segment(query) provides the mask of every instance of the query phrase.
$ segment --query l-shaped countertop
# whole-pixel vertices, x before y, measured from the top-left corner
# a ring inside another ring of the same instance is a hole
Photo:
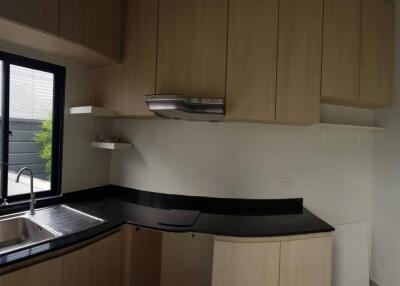
[[[56,239],[12,253],[0,255],[0,268],[48,253],[95,237],[127,223],[135,226],[168,232],[197,233],[218,236],[243,237],[269,237],[308,234],[334,231],[334,228],[303,207],[303,199],[288,199],[268,200],[197,197],[164,194],[141,191],[110,185],[98,188],[65,194],[61,197],[39,201],[37,208],[60,204],[64,204],[105,220],[103,224],[84,231]],[[8,214],[26,210],[26,204],[0,209],[0,214]]]

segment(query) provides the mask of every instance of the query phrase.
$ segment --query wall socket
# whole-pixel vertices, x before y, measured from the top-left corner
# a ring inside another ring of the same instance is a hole
[[[293,179],[291,178],[280,178],[278,182],[278,186],[277,186],[279,190],[284,191],[288,191],[292,189],[293,181]]]

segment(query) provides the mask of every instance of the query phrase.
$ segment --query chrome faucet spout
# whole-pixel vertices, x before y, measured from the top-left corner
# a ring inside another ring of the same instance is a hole
[[[33,215],[35,214],[35,206],[36,200],[35,195],[33,189],[33,174],[31,170],[29,168],[25,167],[21,169],[20,170],[17,175],[16,180],[17,183],[19,183],[21,174],[24,172],[26,172],[29,174],[30,178],[30,195],[31,193],[30,202],[30,214]]]

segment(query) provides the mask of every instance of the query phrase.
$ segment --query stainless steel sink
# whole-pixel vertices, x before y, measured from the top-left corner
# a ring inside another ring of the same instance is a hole
[[[21,213],[0,217],[0,255],[15,251],[51,240],[63,236],[85,230],[98,225],[104,223],[104,220],[90,215],[65,205],[59,205],[51,207],[38,209],[33,216],[28,212]]]
[[[12,217],[0,221],[0,254],[6,253],[6,252],[22,248],[29,245],[55,238],[58,234],[53,233],[25,217]]]

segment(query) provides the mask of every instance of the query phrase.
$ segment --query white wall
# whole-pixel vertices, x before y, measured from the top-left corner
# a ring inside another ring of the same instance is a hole
[[[58,59],[2,43],[0,43],[0,50],[45,61],[66,67],[65,115],[64,128],[64,141],[62,191],[68,192],[105,185],[109,183],[110,165],[110,156],[109,152],[101,150],[97,150],[90,147],[91,141],[96,138],[97,134],[101,133],[105,135],[111,132],[111,120],[72,116],[68,114],[68,106],[87,105],[92,101],[93,92],[94,74],[92,69],[70,62]]]
[[[372,278],[381,286],[398,286],[400,283],[400,176],[400,104],[399,100],[400,90],[400,82],[398,79],[400,75],[400,10],[399,5],[396,5],[395,20],[395,82],[394,87],[395,101],[394,105],[390,108],[383,109],[376,112],[375,119],[378,124],[382,124],[386,127],[384,131],[376,135],[374,147],[373,182],[372,235],[372,261],[371,268]]]
[[[369,131],[360,131],[349,129],[327,129],[326,134],[326,143],[322,142],[322,129],[316,126],[308,127],[297,127],[239,123],[198,123],[158,120],[115,120],[113,128],[115,135],[124,137],[134,143],[134,149],[114,152],[112,156],[111,183],[118,185],[156,192],[201,196],[248,198],[270,198],[303,197],[308,208],[332,224],[338,224],[370,219],[372,183],[372,152],[373,134]],[[292,178],[292,187],[288,189],[278,187],[281,178]]]

